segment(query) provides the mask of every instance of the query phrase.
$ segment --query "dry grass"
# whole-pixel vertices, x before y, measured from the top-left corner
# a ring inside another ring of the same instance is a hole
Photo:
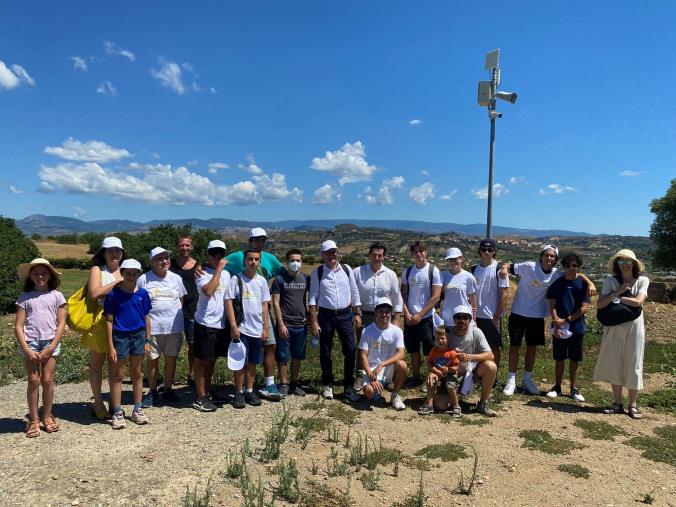
[[[42,257],[49,259],[79,258],[88,258],[92,256],[88,252],[88,245],[82,244],[73,245],[67,244],[59,244],[53,241],[45,240],[38,241],[34,241]]]

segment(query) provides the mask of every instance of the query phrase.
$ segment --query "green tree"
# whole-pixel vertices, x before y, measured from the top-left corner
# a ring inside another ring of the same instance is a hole
[[[673,179],[669,188],[663,197],[655,199],[651,202],[651,212],[656,215],[650,230],[650,236],[655,245],[655,249],[652,253],[652,258],[655,265],[666,269],[676,268],[676,179]]]
[[[29,262],[40,255],[34,243],[17,228],[13,219],[0,216],[0,312],[15,312],[15,303],[22,290],[22,284],[18,281],[16,270],[19,264]]]

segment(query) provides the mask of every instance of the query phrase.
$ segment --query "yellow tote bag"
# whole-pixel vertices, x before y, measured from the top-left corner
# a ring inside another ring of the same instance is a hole
[[[87,285],[85,285],[68,298],[67,303],[67,323],[70,329],[82,334],[90,332],[96,319],[98,313],[102,311],[97,301],[93,300],[88,296]]]

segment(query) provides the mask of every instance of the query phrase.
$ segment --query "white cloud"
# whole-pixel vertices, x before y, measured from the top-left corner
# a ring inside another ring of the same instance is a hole
[[[454,196],[457,192],[457,189],[454,189],[449,192],[449,193],[441,195],[439,198],[441,200],[447,201],[451,201]]]
[[[230,167],[227,163],[219,162],[213,162],[208,164],[208,173],[211,174],[217,174],[219,170],[223,170],[231,168]]]
[[[639,171],[625,170],[621,172],[620,171],[619,175],[627,177],[635,177],[643,175],[647,173],[646,171]]]
[[[409,125],[414,126],[419,126],[423,124],[423,121],[417,118],[415,118],[409,121]]]
[[[290,200],[300,202],[304,193],[298,188],[289,189],[284,175],[279,173],[254,176],[252,181],[241,181],[231,185],[216,185],[207,177],[192,172],[185,167],[173,168],[169,165],[158,164],[154,165],[130,164],[130,168],[141,171],[137,177],[125,171],[112,171],[92,161],[80,164],[62,163],[55,166],[42,166],[39,171],[41,182],[40,189],[44,192],[62,192],[74,194],[91,194],[108,196],[120,199],[150,203],[167,203],[175,205],[194,203],[210,206],[215,205],[243,205],[256,204],[266,201]]]
[[[181,71],[181,67],[176,63],[160,58],[159,61],[160,69],[151,68],[150,71],[151,76],[159,81],[161,85],[172,90],[179,95],[184,95],[187,90],[182,80]]]
[[[189,72],[192,72],[193,70],[193,66],[189,62],[185,62],[181,65],[183,69]]]
[[[73,216],[78,219],[82,217],[86,214],[86,210],[80,206],[76,206],[72,208]]]
[[[526,179],[522,176],[516,177],[517,176],[513,176],[509,178],[508,183],[511,185],[517,185],[524,184],[526,183]]]
[[[238,164],[239,169],[254,175],[263,173],[263,171],[256,163],[252,155],[247,155],[247,164]]]
[[[435,190],[436,190],[433,184],[429,182],[426,182],[416,187],[412,187],[409,192],[409,196],[411,200],[419,204],[426,204],[429,199],[433,197]]]
[[[97,93],[114,97],[118,96],[118,92],[116,88],[110,81],[106,80],[99,85],[96,90]]]
[[[493,197],[497,198],[505,195],[509,193],[509,189],[504,185],[500,183],[495,183],[493,186]],[[475,196],[476,199],[480,199],[484,200],[488,198],[488,187],[483,187],[478,189],[474,189],[470,192]]]
[[[429,172],[427,170],[423,170],[419,173],[422,173],[420,174],[427,177],[429,176]]]
[[[373,175],[377,170],[376,166],[370,165],[366,162],[365,146],[359,141],[352,144],[348,143],[344,144],[341,148],[335,151],[327,151],[324,157],[320,158],[314,158],[311,164],[311,168],[317,170],[336,174],[340,176],[339,183],[341,186],[347,183],[353,183],[363,181],[370,181]]]
[[[150,156],[155,159],[159,159],[160,158],[160,154],[156,152],[152,152],[151,151]]]
[[[215,87],[211,86],[208,89],[209,93],[212,94],[217,94],[218,92],[218,91]]]
[[[127,59],[132,62],[136,60],[134,53],[128,50],[121,48],[111,41],[103,41],[105,52],[110,55],[114,55],[121,56]]]
[[[190,167],[190,166],[194,166],[197,165],[198,161],[196,160],[189,160],[186,165]]]
[[[200,92],[201,91],[201,87],[200,86],[197,82],[193,81],[191,85],[191,89],[196,92]]]
[[[539,194],[544,195],[550,193],[558,194],[562,194],[566,192],[574,192],[578,190],[571,186],[566,186],[556,183],[548,184],[547,187],[539,189]]]
[[[70,138],[64,141],[60,147],[45,147],[44,152],[48,154],[57,156],[63,159],[71,161],[103,163],[132,156],[126,149],[121,149],[110,146],[104,142],[95,140],[83,142]]]
[[[314,196],[312,204],[317,204],[321,205],[326,204],[331,204],[336,201],[340,201],[342,197],[342,193],[331,185],[329,184],[325,184],[315,190],[313,194]]]
[[[361,198],[365,199],[368,204],[390,205],[394,203],[394,197],[392,193],[392,189],[401,189],[405,181],[404,177],[400,176],[396,176],[392,178],[383,180],[379,189],[377,196],[370,195],[372,190],[370,186],[365,189],[366,195],[362,195]]]
[[[13,194],[23,194],[24,192],[24,190],[18,188],[13,185],[9,185],[9,191]]]
[[[78,70],[85,72],[89,71],[88,70],[88,67],[86,61],[81,57],[77,55],[68,58],[73,61],[73,69]]]
[[[0,61],[0,87],[10,90],[16,88],[22,84],[26,84],[31,86],[35,86],[35,81],[21,65],[14,64],[9,69],[1,59]]]

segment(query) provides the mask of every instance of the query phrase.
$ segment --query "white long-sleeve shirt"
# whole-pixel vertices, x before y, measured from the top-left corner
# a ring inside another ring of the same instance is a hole
[[[338,263],[333,271],[330,267],[323,265],[322,281],[318,280],[318,267],[312,272],[311,277],[309,295],[309,305],[334,310],[338,310],[343,309],[351,305],[356,307],[361,306],[360,296],[352,269],[347,265],[341,265]],[[349,274],[348,276],[342,266],[344,266]]]
[[[382,297],[388,297],[392,301],[393,307],[393,313],[401,313],[403,306],[403,302],[400,291],[400,286],[398,277],[395,272],[385,266],[381,266],[380,270],[374,273],[370,263],[354,268],[355,280],[358,288],[363,311],[374,312],[378,299]]]

